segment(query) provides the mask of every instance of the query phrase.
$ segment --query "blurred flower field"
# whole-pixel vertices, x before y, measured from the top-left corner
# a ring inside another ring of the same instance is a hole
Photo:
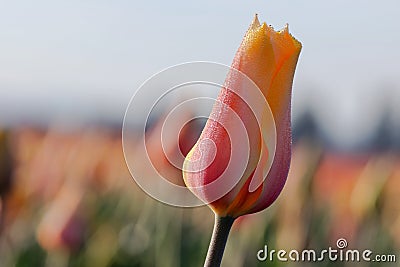
[[[0,185],[1,203],[0,266],[98,266],[162,266],[202,266],[213,224],[211,212],[207,207],[189,209],[171,207],[158,202],[149,197],[135,184],[128,171],[123,156],[120,131],[109,128],[91,128],[65,131],[51,128],[16,128],[0,133]],[[400,247],[400,155],[395,152],[340,152],[328,149],[309,137],[305,136],[297,139],[294,145],[291,167],[286,186],[275,204],[264,212],[243,217],[235,223],[223,261],[224,266],[394,266],[399,263],[371,263],[331,262],[327,261],[315,263],[259,262],[255,254],[266,245],[274,249],[295,249],[312,248],[320,250],[330,246],[335,247],[337,238],[346,238],[350,248],[369,249],[375,253],[399,255]]]

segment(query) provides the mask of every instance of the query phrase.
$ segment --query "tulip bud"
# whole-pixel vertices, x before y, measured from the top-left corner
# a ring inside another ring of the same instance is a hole
[[[212,110],[210,118],[207,122],[197,142],[188,154],[184,162],[183,175],[185,183],[190,190],[202,200],[208,204],[219,217],[229,217],[236,218],[242,215],[260,211],[270,206],[279,195],[285,183],[289,169],[291,154],[291,90],[295,69],[301,48],[301,43],[289,34],[287,25],[283,30],[277,32],[265,23],[260,24],[256,15],[254,20],[246,33],[233,61],[232,68],[248,76],[257,86],[268,103],[275,122],[276,140],[276,151],[272,154],[263,138],[263,128],[271,125],[259,125],[254,112],[258,110],[252,107],[252,100],[250,96],[250,103],[243,100],[240,96],[248,90],[234,72],[229,73]],[[231,132],[241,127],[238,122],[233,119],[232,110],[239,118],[247,133],[248,143],[248,160],[246,168],[236,184],[232,189],[217,200],[213,200],[209,194],[213,193],[201,188],[217,180],[224,172],[228,164],[234,164],[231,153],[237,145],[232,142],[229,131],[224,126],[229,124]],[[266,169],[268,160],[273,160],[268,171]],[[212,162],[205,168],[201,167],[203,162]]]

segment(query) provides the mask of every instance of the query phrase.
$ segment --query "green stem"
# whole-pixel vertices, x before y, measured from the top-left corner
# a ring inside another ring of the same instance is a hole
[[[229,234],[230,230],[235,219],[229,216],[225,217],[220,217],[217,215],[215,215],[215,222],[213,231],[205,262],[203,267],[219,267],[221,263],[224,251]]]

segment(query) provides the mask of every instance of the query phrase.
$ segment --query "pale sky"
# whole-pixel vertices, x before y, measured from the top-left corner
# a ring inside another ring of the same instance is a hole
[[[400,113],[394,102],[400,98],[400,22],[399,15],[400,5],[397,0],[385,1],[319,1],[315,0],[301,1],[278,0],[255,1],[251,3],[247,1],[127,1],[75,0],[69,1],[40,0],[36,1],[0,1],[0,124],[17,119],[27,120],[37,118],[49,121],[59,119],[83,122],[95,118],[103,118],[119,122],[132,94],[149,76],[171,65],[194,60],[213,61],[229,65],[242,38],[255,13],[259,14],[260,21],[265,21],[278,29],[289,23],[290,32],[304,44],[296,73],[293,90],[293,113],[296,118],[306,104],[312,106],[325,123],[328,130],[356,138],[357,130],[364,131],[374,127],[373,121],[382,108],[382,101],[386,99],[393,102],[393,109]],[[361,122],[360,117],[369,117],[368,123]]]

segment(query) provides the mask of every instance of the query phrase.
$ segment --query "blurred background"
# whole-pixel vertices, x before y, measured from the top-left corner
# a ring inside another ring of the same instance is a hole
[[[369,249],[375,253],[400,255],[400,49],[399,1],[268,1],[253,3],[234,1],[169,2],[157,1],[40,1],[1,1],[0,7],[0,266],[202,266],[213,224],[213,215],[207,207],[189,209],[175,208],[157,202],[141,191],[131,178],[124,161],[121,140],[122,119],[129,100],[139,86],[153,74],[171,65],[194,60],[214,61],[229,65],[254,14],[278,29],[289,23],[290,32],[304,44],[293,85],[293,123],[294,139],[292,164],[287,183],[276,203],[266,211],[241,218],[234,225],[223,261],[223,266],[296,266],[279,262],[257,262],[256,253],[266,244],[273,249],[334,248],[338,238],[346,238],[350,248]],[[397,266],[396,264],[323,262],[317,264],[302,263],[298,266]],[[182,137],[181,151],[187,151],[202,128],[195,126]]]

